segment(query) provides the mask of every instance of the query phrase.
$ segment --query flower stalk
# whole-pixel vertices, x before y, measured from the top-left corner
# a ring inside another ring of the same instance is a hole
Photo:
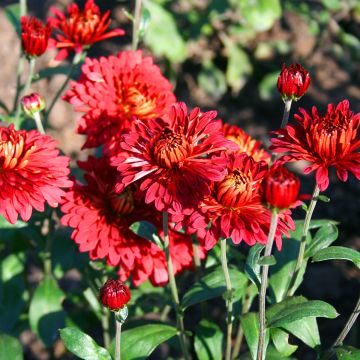
[[[299,275],[303,264],[306,244],[306,240],[309,229],[312,216],[317,203],[320,190],[317,184],[316,184],[313,192],[311,201],[308,208],[306,212],[302,234],[301,238],[299,251],[296,263],[294,272],[291,278],[292,279],[289,288],[288,292],[288,296],[292,296],[295,293]]]
[[[117,318],[116,321],[116,338],[115,343],[116,341],[115,350],[116,348],[115,355],[115,359],[117,360],[121,360],[121,332],[122,324]]]
[[[231,348],[232,338],[233,316],[233,291],[230,277],[228,268],[227,257],[227,246],[226,241],[228,239],[224,238],[220,240],[221,252],[221,262],[225,280],[226,286],[226,291],[225,296],[227,312],[227,324],[226,345],[225,360],[231,360]]]
[[[132,50],[136,50],[138,46],[139,40],[139,30],[140,28],[141,16],[142,0],[136,0],[135,3],[135,8],[133,24],[132,43]]]
[[[185,359],[186,360],[190,359],[186,345],[185,329],[184,326],[183,315],[180,309],[180,304],[178,292],[175,278],[173,268],[173,266],[170,254],[169,232],[168,225],[168,213],[163,211],[163,219],[164,241],[164,249],[166,257],[169,282],[173,304],[175,309],[177,321],[177,327],[179,331],[179,336],[181,348]]]
[[[257,351],[257,360],[264,360],[266,351],[265,349],[266,317],[265,319],[266,301],[266,294],[268,283],[268,277],[269,265],[264,265],[262,269],[261,278],[261,285],[259,299],[259,321],[260,325],[258,346]],[[276,210],[273,210],[271,220],[268,238],[265,249],[264,256],[270,256],[271,254],[276,231],[278,220],[278,214]]]
[[[290,113],[290,111],[292,103],[292,99],[285,99],[284,102],[284,110],[281,124],[281,128],[284,128],[288,122],[289,117]]]

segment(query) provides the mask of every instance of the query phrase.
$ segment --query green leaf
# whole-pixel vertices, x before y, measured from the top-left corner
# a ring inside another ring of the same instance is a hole
[[[208,274],[203,277],[200,281],[194,284],[191,288],[184,296],[182,300],[181,307],[184,309],[192,305],[223,295],[226,290],[224,275],[221,267],[217,267],[217,268]],[[246,275],[233,267],[229,267],[230,280],[232,284],[232,288],[235,289],[234,293],[234,297],[239,299],[241,297],[245,294],[247,283],[247,279]]]
[[[278,70],[275,72],[273,72],[265,75],[262,79],[259,85],[259,93],[261,100],[265,101],[273,99],[279,96],[277,89],[277,80],[279,75],[279,71]]]
[[[258,313],[250,312],[240,317],[240,323],[242,328],[251,354],[253,359],[257,358],[256,357],[258,344],[259,334],[259,317]],[[270,331],[266,330],[265,337],[265,350],[267,346],[269,341],[269,332]]]
[[[228,60],[226,71],[226,76],[225,74],[227,84],[231,87],[233,94],[236,94],[243,88],[247,81],[253,70],[249,57],[245,51],[234,43],[230,41],[226,41],[226,45]]]
[[[176,335],[178,331],[175,327],[161,324],[150,324],[137,327],[123,332],[121,340],[121,360],[144,360],[154,351],[157,346]]]
[[[64,326],[64,320],[65,314],[62,308],[62,302],[65,296],[61,289],[59,288],[55,279],[48,277],[47,276],[39,285],[35,291],[31,300],[29,312],[29,318],[31,329],[38,334],[41,340],[48,346],[52,344],[56,340],[58,333],[58,329]]]
[[[260,256],[261,252],[265,246],[258,243],[251,247],[249,251],[246,261],[245,268],[245,272],[247,275],[250,281],[252,281],[259,289],[260,287],[260,266],[258,263]]]
[[[317,198],[318,200],[323,202],[327,203],[331,201],[331,199],[325,195],[321,194],[323,195],[319,195]]]
[[[244,18],[245,22],[245,26],[249,26],[259,32],[268,30],[272,27],[274,23],[281,15],[281,5],[279,0],[255,0],[251,1],[245,0],[232,0],[232,2],[235,2],[239,9],[240,15]]]
[[[267,265],[269,266],[274,265],[276,264],[276,260],[274,256],[272,255],[268,255],[270,256],[263,256],[259,259],[258,264],[262,266]]]
[[[267,326],[272,328],[276,327],[280,327],[298,320],[308,317],[315,317],[336,318],[338,314],[333,306],[323,301],[317,300],[311,300],[298,304],[294,304],[286,306],[280,311],[273,315],[269,315],[267,311]],[[279,304],[273,305],[275,306]]]
[[[144,238],[154,243],[161,249],[163,249],[163,244],[158,234],[157,228],[151,223],[147,221],[141,221],[133,223],[130,227],[130,228],[133,232],[139,236]]]
[[[320,343],[320,337],[317,324],[316,322],[316,318],[312,317],[307,317],[282,326],[282,328],[296,337],[302,341],[307,345],[312,348],[316,348]],[[270,318],[275,315],[280,313],[288,306],[293,305],[297,305],[308,301],[306,298],[301,296],[294,297],[288,298],[268,308],[267,313],[267,317]]]
[[[274,344],[276,349],[284,356],[288,356],[295,352],[297,350],[298,346],[289,344],[289,334],[284,331],[280,329],[274,328],[275,329],[271,329],[270,334],[272,340]]]
[[[152,1],[147,1],[144,8],[149,11],[151,20],[148,26],[144,39],[145,43],[149,46],[153,53],[158,56],[164,56],[169,59],[170,62],[175,63],[180,63],[186,59],[186,45],[177,28],[173,15],[158,4]]]
[[[34,80],[36,81],[40,80],[44,78],[48,78],[57,75],[68,75],[72,66],[73,65],[62,65],[54,67],[50,67],[43,69],[41,69],[37,75],[36,79]]]
[[[20,35],[20,5],[18,4],[11,4],[13,5],[6,6],[5,9],[5,14],[7,18],[10,22],[14,28],[18,35],[19,33]]]
[[[3,335],[0,335],[0,360],[22,360],[23,358],[22,344],[15,338],[11,336],[5,334],[1,334]]]
[[[26,227],[28,224],[25,222],[19,220],[14,224],[9,223],[1,214],[0,216],[0,229],[13,229]]]
[[[199,360],[216,360],[222,358],[222,351],[223,333],[219,327],[215,324],[205,319],[203,319],[197,327],[196,332],[194,344],[195,351],[197,356]]]
[[[24,266],[24,261],[25,257],[23,253],[16,253],[8,256],[0,262],[0,331],[10,332],[15,325],[22,311],[26,304],[25,302],[27,293],[25,289],[25,284],[23,276]]]
[[[328,260],[338,260],[336,259],[347,260],[353,262],[359,269],[360,267],[360,252],[350,248],[338,246],[332,246],[327,248],[326,248],[319,251],[312,257],[312,261],[315,262],[323,261]]]
[[[338,238],[338,230],[336,226],[331,224],[323,226],[316,232],[316,233],[309,245],[306,247],[305,256],[306,257],[311,257],[315,254],[320,250],[329,246]]]
[[[66,348],[81,359],[88,360],[111,360],[111,356],[107,350],[99,346],[90,336],[75,328],[68,328],[59,329],[61,339],[62,339]]]
[[[334,350],[337,359],[340,360],[353,360],[360,359],[360,350],[354,347],[350,346],[343,346],[339,347],[336,347]]]
[[[202,68],[197,77],[198,84],[205,93],[209,96],[214,99],[219,99],[226,93],[227,89],[226,80],[224,75],[222,71],[211,62],[207,62]]]
[[[276,264],[270,268],[270,274],[269,281],[270,289],[276,302],[280,302],[285,298],[291,279],[292,275],[294,272],[300,244],[299,241],[291,238],[292,239],[284,239],[281,252],[275,249],[273,253],[276,260]],[[301,270],[301,275],[303,275],[306,268],[306,263],[304,260]],[[299,279],[296,285],[296,287],[300,285],[302,281],[302,276],[299,275]]]
[[[99,302],[99,301],[92,290],[89,288],[87,288],[83,293],[84,296],[87,301],[97,317],[100,321],[102,318],[102,308]]]

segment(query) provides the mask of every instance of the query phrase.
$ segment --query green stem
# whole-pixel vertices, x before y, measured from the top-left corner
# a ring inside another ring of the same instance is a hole
[[[29,62],[29,66],[28,75],[26,82],[22,91],[22,95],[20,96],[26,96],[30,88],[33,76],[34,68],[35,68],[36,58],[30,58]],[[20,116],[21,110],[21,100],[18,99],[16,107],[16,110],[14,122],[16,126],[20,125],[18,124]]]
[[[121,331],[122,323],[116,319],[116,336],[115,353],[115,360],[121,360]]]
[[[18,61],[17,71],[16,80],[16,92],[13,105],[13,112],[15,112],[16,111],[20,95],[21,89],[21,76],[24,70],[25,56],[26,55],[22,54],[21,55]]]
[[[265,347],[266,317],[265,319],[266,301],[266,294],[268,283],[268,275],[269,265],[265,265],[262,267],[261,280],[261,285],[259,299],[259,321],[260,325],[258,346],[257,351],[257,360],[264,360],[266,352]],[[276,231],[278,220],[278,213],[273,210],[272,214],[270,227],[267,241],[265,249],[264,256],[270,256],[271,254]]]
[[[227,326],[226,345],[225,360],[231,360],[231,349],[232,337],[233,315],[233,291],[227,263],[227,243],[226,245],[227,238],[221,239],[220,243],[221,249],[221,260],[222,268],[225,280],[226,288],[227,289],[225,299],[226,297],[227,317]]]
[[[240,352],[241,347],[243,339],[244,333],[240,321],[239,323],[237,335],[235,341],[232,357],[233,360],[237,358]],[[241,313],[243,315],[249,312],[252,302],[252,298],[250,293],[252,285],[251,282],[248,286],[246,291],[245,298]]]
[[[45,130],[42,124],[40,112],[37,112],[33,114],[34,119],[36,124],[37,129],[40,133],[45,134]]]
[[[292,101],[291,99],[286,99],[288,100],[284,100],[284,105],[285,103],[284,109],[283,116],[281,124],[281,128],[284,128],[286,125],[288,121],[291,107]]]
[[[20,0],[20,16],[25,16],[27,13],[27,1],[25,0]]]
[[[184,326],[183,315],[180,309],[180,303],[176,284],[170,252],[169,234],[168,227],[168,213],[163,211],[163,220],[164,242],[164,249],[166,257],[169,282],[172,298],[176,314],[177,321],[177,325],[179,332],[179,336],[181,348],[185,359],[187,360],[190,359],[186,345],[185,330]]]
[[[139,41],[139,30],[141,19],[141,14],[142,0],[136,0],[135,5],[135,9],[133,25],[132,42],[132,50],[134,51],[137,49]]]
[[[109,311],[105,308],[103,308],[102,311],[102,316],[101,320],[103,333],[103,339],[105,348],[108,349],[110,346],[110,331],[109,327],[110,319],[110,315]]]
[[[299,251],[295,268],[294,272],[291,278],[292,279],[289,287],[288,296],[292,296],[295,293],[298,279],[303,264],[306,244],[306,240],[309,229],[310,224],[313,213],[319,197],[320,190],[316,183],[313,193],[311,201],[307,210],[305,218],[304,223],[301,239]]]

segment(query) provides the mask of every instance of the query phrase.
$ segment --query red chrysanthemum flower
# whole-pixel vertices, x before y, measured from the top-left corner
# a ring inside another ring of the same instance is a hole
[[[40,21],[34,17],[30,17],[22,16],[20,19],[21,26],[21,30],[22,48],[25,54],[29,57],[38,57],[42,55],[46,51],[51,33],[51,27],[47,24],[44,26],[41,21]]]
[[[13,224],[17,221],[19,215],[24,221],[28,221],[31,216],[33,207],[39,211],[44,211],[44,205],[46,201],[51,207],[56,207],[64,194],[62,187],[70,187],[73,183],[68,179],[69,169],[68,170],[69,159],[64,156],[59,156],[59,152],[56,148],[56,143],[53,139],[34,130],[29,131],[21,130],[15,130],[13,124],[8,127],[0,127],[0,213],[4,216],[6,220]]]
[[[99,298],[103,306],[104,306],[113,311],[117,311],[123,307],[128,303],[131,298],[131,294],[129,288],[120,280],[108,279],[104,285],[100,288],[99,293]]]
[[[264,160],[268,163],[270,160],[270,154],[261,147],[262,143],[254,139],[242,129],[235,125],[231,125],[226,123],[223,126],[224,136],[229,140],[233,141],[239,148],[236,152],[240,154],[244,152],[249,156],[251,156],[256,161]]]
[[[74,111],[87,112],[82,118],[78,128],[78,133],[87,135],[87,140],[83,148],[90,148],[105,144],[110,148],[122,130],[130,128],[131,124],[135,118],[145,120],[163,116],[176,99],[172,91],[172,85],[161,73],[159,67],[154,64],[152,57],[143,57],[141,50],[120,52],[117,56],[103,57],[99,60],[87,58],[82,68],[82,74],[79,81],[70,83],[72,87],[63,98],[74,105]]]
[[[48,20],[50,25],[55,29],[59,31],[59,33],[55,35],[55,46],[60,50],[55,59],[60,61],[63,60],[68,56],[70,51],[74,50],[76,54],[80,52],[97,42],[114,37],[124,35],[125,32],[121,29],[116,29],[107,31],[111,23],[110,14],[109,10],[102,14],[101,14],[99,7],[95,5],[94,0],[87,0],[83,10],[81,11],[76,3],[70,4],[67,8],[67,17],[65,14],[55,7],[51,7],[51,11],[55,17],[49,17]]]
[[[226,159],[217,154],[221,151],[233,147],[238,148],[232,142],[224,139],[221,129],[221,121],[215,120],[216,112],[212,111],[201,113],[199,108],[195,108],[188,115],[188,109],[184,103],[177,103],[171,107],[169,115],[162,119],[153,119],[145,121],[136,121],[132,130],[123,136],[123,141],[119,144],[122,151],[112,158],[112,165],[117,167],[120,176],[120,180],[117,185],[117,191],[121,191],[125,187],[134,182],[139,180],[141,190],[146,192],[145,203],[155,202],[155,207],[160,211],[181,212],[185,208],[192,207],[202,195],[209,192],[209,182],[222,180],[226,172]]]
[[[304,95],[308,88],[310,84],[311,80],[310,76],[307,70],[299,64],[291,64],[288,69],[284,63],[281,73],[278,78],[277,87],[284,100],[293,100],[297,101]]]
[[[277,163],[275,163],[270,169],[266,175],[262,183],[262,189],[263,201],[271,207],[281,210],[287,209],[291,207],[296,206],[299,199],[300,181],[298,177],[293,173]]]
[[[64,214],[62,218],[61,223],[74,229],[71,237],[79,246],[80,252],[88,252],[92,260],[106,258],[108,264],[114,266],[120,266],[119,274],[122,281],[126,280],[131,274],[133,283],[137,286],[148,279],[155,285],[163,285],[167,283],[167,271],[165,254],[157,245],[135,234],[129,227],[134,223],[140,221],[146,221],[151,222],[161,230],[161,215],[151,206],[146,206],[143,201],[143,197],[141,193],[132,187],[126,188],[120,195],[113,192],[117,176],[117,170],[109,165],[106,157],[97,159],[90,157],[87,162],[79,162],[79,167],[86,171],[85,178],[88,184],[75,183],[72,189],[65,196],[61,209]],[[171,229],[170,238],[170,249],[174,267],[174,272],[177,273],[192,266],[192,250],[191,239],[186,235],[177,233]]]
[[[271,218],[271,211],[262,204],[260,191],[262,181],[268,170],[266,162],[256,162],[250,157],[244,154],[229,154],[228,173],[222,181],[212,183],[212,193],[206,196],[190,216],[175,215],[173,219],[177,224],[177,228],[186,227],[190,233],[196,232],[200,240],[204,243],[205,249],[209,250],[214,247],[218,240],[222,238],[231,238],[234,244],[239,244],[242,240],[251,246],[257,242],[265,244],[267,240]],[[290,210],[281,212],[275,238],[278,249],[281,249],[281,234],[288,235],[288,230],[294,229],[294,223],[290,216]]]
[[[345,99],[336,106],[329,104],[325,115],[321,116],[316,107],[312,107],[312,112],[310,113],[303,109],[299,109],[300,115],[295,115],[298,124],[287,125],[285,129],[281,129],[275,132],[280,137],[272,139],[273,144],[271,148],[276,152],[288,152],[288,155],[284,155],[281,159],[282,162],[301,160],[306,160],[312,164],[304,169],[305,175],[316,170],[316,181],[321,191],[325,190],[329,184],[328,169],[332,166],[336,168],[337,175],[340,180],[344,182],[348,179],[348,171],[354,174],[357,179],[360,179],[360,140],[358,134],[358,130],[360,123],[360,113],[354,114],[349,108],[349,102]]]

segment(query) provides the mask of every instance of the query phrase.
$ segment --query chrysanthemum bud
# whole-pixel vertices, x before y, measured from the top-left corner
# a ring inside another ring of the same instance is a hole
[[[117,311],[129,302],[131,296],[129,288],[125,285],[124,285],[122,281],[118,280],[109,279],[99,290],[99,298],[103,306],[104,306],[113,311]]]
[[[281,73],[278,78],[277,86],[278,90],[282,96],[283,100],[293,100],[297,101],[304,95],[307,90],[309,86],[311,81],[310,76],[307,70],[299,64],[291,64],[288,69],[284,63]]]
[[[296,203],[298,199],[300,187],[300,183],[299,178],[285,168],[281,166],[277,165],[273,165],[270,169],[263,181],[262,185],[263,187],[263,201],[269,205],[270,207],[280,209],[280,210],[287,209]]]
[[[22,48],[25,54],[29,57],[38,57],[42,55],[46,51],[48,44],[49,38],[51,34],[51,29],[49,25],[43,25],[41,21],[40,21],[34,17],[30,17],[22,16],[20,22],[21,20],[21,28]]]
[[[41,111],[45,109],[45,101],[43,97],[37,93],[32,93],[32,94],[24,96],[21,99],[21,103],[22,109],[24,113],[31,117],[36,113]]]

